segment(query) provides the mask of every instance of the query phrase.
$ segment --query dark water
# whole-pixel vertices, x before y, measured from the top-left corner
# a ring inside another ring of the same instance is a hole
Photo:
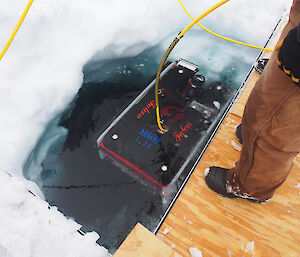
[[[71,104],[67,106],[66,110],[54,119],[50,121],[36,146],[32,151],[24,166],[24,173],[25,177],[34,181],[39,185],[46,199],[51,205],[55,205],[67,216],[73,217],[77,222],[83,225],[83,231],[97,231],[101,237],[97,243],[106,247],[113,253],[138,221],[152,231],[156,228],[170,204],[176,193],[176,190],[167,197],[151,187],[138,181],[133,177],[124,172],[107,159],[100,159],[96,142],[97,138],[107,127],[153,78],[156,72],[162,53],[158,46],[146,50],[136,56],[103,60],[86,64],[83,69],[84,79],[82,86]],[[249,67],[247,63],[232,59],[219,75],[219,80],[231,85],[232,92],[238,88],[241,78],[245,76]],[[188,173],[182,175],[177,185],[178,190]],[[200,72],[207,73],[206,67],[200,64]],[[193,164],[192,162],[187,168],[188,171]]]

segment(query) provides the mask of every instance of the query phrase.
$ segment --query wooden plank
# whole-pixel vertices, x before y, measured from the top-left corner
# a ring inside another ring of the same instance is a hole
[[[114,255],[114,257],[160,257],[164,256],[165,257],[182,257],[168,246],[160,240],[153,234],[144,227],[138,222],[131,232]]]
[[[276,192],[272,200],[264,204],[254,204],[244,200],[223,198],[210,190],[205,184],[203,172],[208,167],[213,165],[231,168],[241,153],[233,148],[232,141],[237,143],[234,133],[234,127],[241,121],[240,117],[230,114],[226,119],[218,133],[177,201],[157,235],[169,245],[173,245],[175,249],[184,256],[190,256],[187,250],[191,247],[196,247],[201,250],[204,256],[273,256],[300,256],[300,206],[299,199],[300,190],[297,186],[300,181],[300,159],[297,158],[295,166],[286,182]],[[167,228],[170,232],[166,234],[161,233]]]

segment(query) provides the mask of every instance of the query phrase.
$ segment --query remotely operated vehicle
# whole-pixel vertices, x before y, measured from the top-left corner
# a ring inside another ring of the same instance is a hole
[[[97,143],[102,157],[106,156],[113,160],[116,164],[121,166],[144,182],[148,182],[160,188],[166,187],[170,184],[175,183],[188,163],[191,157],[201,143],[201,139],[220,110],[230,89],[226,84],[219,82],[207,83],[204,76],[198,74],[198,67],[187,61],[182,59],[171,63],[165,67],[160,77],[160,87],[158,94],[160,105],[160,121],[166,130],[163,131],[158,128],[156,121],[154,93],[155,80],[150,83],[141,93],[98,138]]]

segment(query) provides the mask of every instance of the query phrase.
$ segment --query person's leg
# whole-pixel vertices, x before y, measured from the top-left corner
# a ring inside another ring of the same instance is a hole
[[[277,57],[276,51],[271,58],[264,73],[258,81],[249,98],[245,108],[242,123],[242,130],[243,146],[241,156],[235,167],[229,173],[227,178],[228,190],[233,193],[249,195],[261,200],[272,197],[274,192],[286,179],[293,165],[294,159],[300,150],[300,89],[293,82],[293,81],[280,70],[276,63]],[[292,24],[288,24],[283,33],[285,35],[292,28]]]
[[[292,7],[291,8],[289,17],[290,21],[290,22],[294,27],[297,26],[300,20],[300,0],[294,0],[293,3]]]
[[[288,33],[292,28],[297,26],[299,24],[300,20],[300,0],[293,0],[293,3],[290,12],[289,18],[289,22],[283,31],[279,40],[285,38]],[[242,124],[240,124],[236,129],[235,133],[240,143],[242,144]],[[264,69],[266,65],[265,64],[263,69]],[[260,84],[263,82],[259,83]],[[276,54],[277,56],[277,53]]]
[[[236,167],[230,170],[228,174],[223,170],[213,167],[206,178],[206,182],[211,189],[223,195],[230,196],[234,195],[239,197],[263,200],[270,198],[274,192],[286,179],[293,165],[294,159],[297,154],[300,150],[300,89],[293,82],[277,65],[277,52],[274,53],[264,71],[250,95],[245,108],[242,123],[242,130],[243,146],[240,159],[236,164]],[[289,30],[293,28],[293,24],[289,23],[282,33],[282,37],[285,37]],[[225,173],[227,182],[223,186]]]

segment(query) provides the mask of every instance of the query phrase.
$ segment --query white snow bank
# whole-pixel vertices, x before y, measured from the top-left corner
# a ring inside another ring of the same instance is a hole
[[[6,173],[0,171],[0,257],[84,257],[82,256],[108,257],[109,255],[107,250],[95,243],[100,236],[95,232],[88,233],[83,236],[76,231],[82,227],[72,219],[68,219],[54,207],[50,207],[46,202],[40,199],[29,192],[30,188],[27,181],[21,178],[13,177]]]
[[[64,0],[58,1],[44,0],[34,2],[23,24],[6,54],[0,63],[0,153],[0,170],[8,170],[15,173],[22,174],[22,165],[44,128],[46,123],[65,107],[76,93],[82,82],[82,67],[97,51],[106,52],[106,59],[110,56],[133,55],[147,47],[157,43],[170,34],[174,35],[188,25],[191,21],[177,1],[169,0],[162,1],[156,0],[133,0],[127,1],[117,0],[109,1],[87,0]],[[289,5],[291,1],[282,0],[278,1],[268,0],[261,1],[255,0],[242,1],[232,0],[205,18],[203,22],[212,30],[241,40],[258,44],[263,44],[277,21],[285,6]],[[201,51],[203,58],[216,60],[210,63],[216,71],[222,70],[224,63],[233,57],[240,58],[239,51],[223,51],[223,57],[221,62],[210,56],[213,54],[210,50],[204,53],[202,49],[209,49],[211,43],[204,38],[196,42],[189,32],[178,46],[175,55],[188,59],[198,53],[194,51]],[[2,50],[26,5],[27,1],[21,0],[11,0],[9,1],[0,1],[0,49]],[[183,0],[187,8],[195,18],[218,1],[200,1],[196,0],[188,1]],[[195,26],[192,30],[198,33],[202,30]],[[222,53],[213,45],[217,55]],[[227,42],[220,40],[220,47]],[[167,41],[163,47],[171,42]],[[111,50],[106,50],[109,45]]]

